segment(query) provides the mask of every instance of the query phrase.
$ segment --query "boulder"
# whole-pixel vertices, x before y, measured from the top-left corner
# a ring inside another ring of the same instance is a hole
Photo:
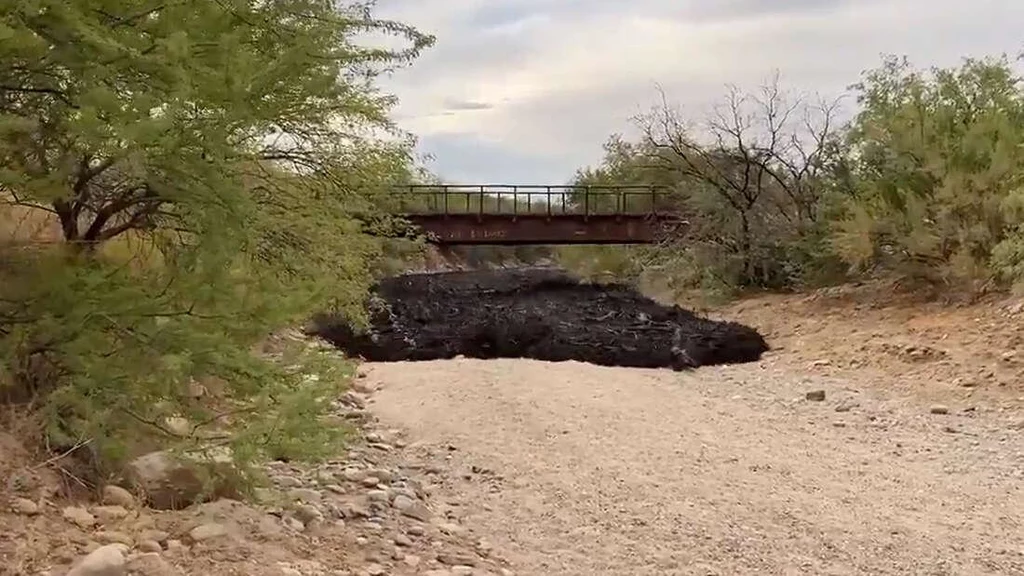
[[[151,507],[158,509],[181,509],[193,504],[207,501],[220,497],[239,498],[240,475],[232,460],[229,452],[176,455],[164,450],[146,454],[131,461],[126,469],[128,479]]]

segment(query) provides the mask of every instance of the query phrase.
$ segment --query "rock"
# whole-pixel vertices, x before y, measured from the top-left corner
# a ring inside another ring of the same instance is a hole
[[[931,406],[930,411],[931,414],[944,415],[949,413],[949,408],[944,405],[939,404]]]
[[[380,483],[380,481],[377,477],[373,476],[366,476],[360,481],[362,485],[371,488],[377,487]]]
[[[423,576],[452,576],[452,573],[450,571],[441,569],[443,570],[430,570],[423,573]]]
[[[223,525],[215,523],[208,523],[196,527],[189,531],[188,535],[193,542],[201,542],[225,536],[228,534],[227,528]]]
[[[149,504],[155,509],[182,509],[192,504],[210,500],[214,497],[238,498],[239,477],[228,452],[223,451],[207,455],[178,458],[165,451],[146,454],[130,462],[126,472],[137,489],[144,494]],[[212,486],[209,491],[205,479],[210,479]]]
[[[168,432],[176,436],[184,438],[190,436],[192,432],[192,428],[191,425],[187,419],[180,417],[173,416],[164,419],[164,426]]]
[[[166,543],[166,548],[168,552],[176,552],[186,550],[186,546],[179,540],[175,539],[169,539]]]
[[[272,478],[273,483],[279,487],[284,488],[300,488],[303,484],[301,479],[291,476],[276,476]]]
[[[40,506],[34,501],[21,497],[13,499],[11,506],[11,510],[16,513],[22,515],[33,516],[40,513]]]
[[[65,507],[62,513],[64,519],[74,524],[83,529],[91,529],[97,522],[96,518],[84,508],[76,507]]]
[[[119,543],[130,547],[134,545],[134,541],[132,537],[122,532],[114,531],[100,531],[95,533],[93,537],[102,544],[108,544]]]
[[[394,479],[394,475],[389,470],[381,469],[373,469],[369,471],[369,475],[375,477],[381,482],[387,483],[391,483]]]
[[[405,516],[424,522],[429,521],[432,516],[432,513],[427,506],[418,500],[414,500],[404,495],[398,495],[392,504],[395,509]]]
[[[382,576],[387,573],[387,569],[383,566],[377,563],[373,563],[368,565],[365,569],[366,574],[369,576]]]
[[[393,539],[393,541],[396,546],[409,547],[413,545],[412,540],[406,536],[401,534],[397,534]]]
[[[132,509],[136,507],[137,503],[135,497],[127,490],[119,486],[113,485],[106,485],[102,490],[101,502],[106,505],[116,506],[120,506],[127,509]]]
[[[158,541],[152,540],[142,540],[137,544],[137,549],[142,552],[149,553],[158,553],[162,551],[162,546]]]
[[[170,537],[170,533],[160,530],[148,529],[142,531],[139,538],[141,542],[147,540],[163,543],[167,542]]]
[[[825,400],[826,396],[825,390],[814,390],[806,393],[805,396],[806,400],[816,402],[821,402]]]
[[[454,576],[473,576],[474,570],[471,566],[465,565],[457,565],[450,568],[450,573]]]
[[[134,576],[184,576],[183,571],[171,565],[157,553],[153,552],[146,552],[129,558],[127,567],[130,573]]]
[[[315,506],[311,504],[298,504],[293,509],[296,518],[305,525],[318,521],[322,522],[324,519],[324,514]]]
[[[365,470],[348,468],[341,472],[341,477],[346,480],[352,482],[360,482],[366,478],[370,474]]]
[[[465,534],[466,529],[459,525],[454,523],[448,522],[441,522],[436,525],[440,531],[448,535],[453,536],[459,536]]]
[[[349,503],[342,505],[342,511],[346,518],[369,518],[371,515],[368,509],[356,503]]]
[[[417,567],[423,560],[418,556],[409,554],[404,556],[402,560],[404,564],[410,567]]]
[[[389,502],[389,493],[384,490],[376,490],[371,490],[366,493],[368,500],[372,502]]]
[[[109,544],[95,549],[68,571],[67,576],[124,576],[127,570],[125,555],[129,549],[124,544]]]
[[[292,500],[296,500],[307,503],[318,503],[322,501],[323,497],[319,491],[313,489],[303,488],[288,490],[288,498]]]
[[[102,506],[94,507],[92,512],[101,523],[106,524],[113,523],[124,519],[128,517],[129,511],[121,505],[112,505],[110,506]]]
[[[450,566],[474,566],[478,563],[476,557],[468,554],[450,553],[446,553],[438,553],[436,559],[442,564]]]

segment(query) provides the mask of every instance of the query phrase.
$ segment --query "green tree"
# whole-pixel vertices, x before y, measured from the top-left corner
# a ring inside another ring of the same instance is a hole
[[[232,445],[238,455],[257,457],[297,447],[295,440],[306,433],[306,449],[320,441],[316,417],[340,378],[304,378],[298,358],[271,364],[250,353],[250,347],[271,330],[306,318],[311,311],[334,306],[357,318],[382,250],[381,242],[364,233],[386,184],[410,178],[410,139],[388,117],[394,99],[375,88],[378,75],[411,62],[433,39],[404,24],[374,18],[372,1],[340,6],[331,0],[205,0],[186,2],[139,0],[28,0],[0,6],[0,202],[50,215],[60,223],[60,245],[3,251],[0,284],[0,349],[9,365],[8,386],[23,391],[34,386],[54,429],[92,442],[105,455],[117,455],[126,437],[167,436],[165,418],[185,413],[189,420],[233,429]],[[213,377],[226,383],[227,393],[217,409],[189,405],[184,389],[189,380]],[[384,33],[406,41],[397,49],[371,46],[365,38]]]
[[[811,101],[784,92],[777,76],[753,94],[731,88],[724,99],[702,123],[692,123],[663,96],[661,105],[635,119],[641,135],[637,142],[627,142],[616,136],[609,141],[601,166],[579,172],[578,183],[630,183],[662,186],[672,190],[659,209],[672,211],[688,223],[681,235],[653,248],[568,250],[575,267],[588,260],[584,254],[600,255],[601,266],[609,266],[616,254],[623,274],[635,277],[647,269],[672,278],[677,289],[697,288],[725,294],[743,288],[787,288],[820,281],[825,274],[835,272],[835,259],[827,247],[829,208],[845,165],[838,115],[838,101]]]
[[[907,277],[942,283],[971,283],[975,288],[987,285],[1000,276],[1020,278],[1021,189],[1024,160],[1024,91],[1010,61],[1007,57],[966,60],[960,67],[919,72],[905,59],[889,58],[877,69],[868,72],[856,87],[861,108],[849,131],[854,169],[853,193],[846,206],[847,214],[837,225],[836,245],[846,260],[861,270],[886,270]]]

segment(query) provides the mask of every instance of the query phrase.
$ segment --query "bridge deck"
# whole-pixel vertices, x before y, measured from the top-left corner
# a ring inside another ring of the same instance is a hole
[[[416,185],[405,187],[399,199],[399,214],[421,229],[432,243],[447,245],[485,244],[502,245],[545,244],[646,244],[658,242],[665,232],[679,224],[665,208],[666,189],[647,186],[615,186]]]

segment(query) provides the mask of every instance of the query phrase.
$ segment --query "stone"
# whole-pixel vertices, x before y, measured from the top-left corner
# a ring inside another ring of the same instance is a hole
[[[130,547],[134,545],[134,539],[129,535],[122,532],[114,531],[99,531],[94,534],[93,537],[102,544],[108,544],[119,543]]]
[[[316,521],[322,522],[324,519],[324,514],[315,506],[311,504],[298,504],[293,509],[296,518],[305,525],[309,524]]]
[[[137,545],[137,549],[142,552],[149,553],[158,553],[162,551],[162,546],[158,541],[152,540],[141,540]]]
[[[175,539],[169,539],[166,543],[166,548],[168,552],[176,552],[185,550],[186,546],[179,540]]]
[[[368,476],[368,472],[364,470],[349,468],[341,471],[341,477],[346,480],[352,482],[360,482]]]
[[[374,502],[389,502],[389,495],[388,491],[375,489],[367,492],[366,494],[369,501]]]
[[[96,525],[97,521],[95,517],[84,508],[78,507],[67,507],[63,509],[62,515],[64,519],[83,529],[89,529]]]
[[[466,530],[461,526],[457,524],[449,522],[442,522],[436,525],[440,531],[448,535],[453,536],[459,536],[465,534]]]
[[[34,501],[21,497],[13,499],[11,506],[12,511],[18,514],[32,516],[39,514],[41,510],[39,505]]]
[[[426,530],[421,526],[417,525],[413,525],[408,527],[407,532],[410,535],[418,537],[423,536]]]
[[[164,426],[168,432],[179,437],[187,437],[191,435],[192,431],[191,425],[187,419],[181,417],[173,416],[164,419]]]
[[[366,476],[360,481],[362,485],[366,487],[371,488],[377,487],[380,483],[380,481],[377,477],[373,476]]]
[[[284,488],[299,488],[303,485],[300,479],[293,476],[276,476],[272,478],[273,483],[279,487]]]
[[[412,499],[404,495],[398,495],[392,503],[393,507],[399,511],[402,515],[425,522],[430,520],[432,513],[427,506],[420,501]]]
[[[422,560],[419,556],[409,554],[404,556],[402,560],[404,564],[410,567],[415,567],[419,566]]]
[[[393,541],[396,546],[409,547],[413,545],[412,540],[406,536],[401,534],[397,534],[393,539]]]
[[[170,537],[169,533],[165,531],[153,529],[146,529],[141,532],[139,537],[140,541],[144,541],[148,540],[163,543],[167,542]]]
[[[377,563],[373,563],[368,565],[365,569],[366,574],[369,576],[383,576],[387,573],[387,569],[383,566]]]
[[[322,501],[323,495],[317,490],[306,488],[296,488],[288,491],[288,499],[295,500],[307,503],[318,503]]]
[[[457,565],[450,568],[450,573],[454,576],[473,576],[474,570],[471,566],[465,565]]]
[[[381,482],[388,483],[392,482],[394,479],[394,474],[388,470],[384,469],[371,469],[368,474],[376,478]]]
[[[127,490],[119,486],[113,485],[107,485],[102,488],[101,502],[106,505],[119,506],[128,509],[132,509],[136,507],[137,503],[135,497]]]
[[[819,390],[808,391],[805,395],[806,400],[816,402],[823,402],[826,398],[826,394],[825,390]]]
[[[949,413],[949,409],[946,405],[937,404],[930,407],[930,414],[944,415]]]
[[[196,527],[189,531],[188,535],[193,542],[201,542],[225,536],[228,534],[227,528],[221,524],[213,523],[208,523]]]
[[[444,552],[437,554],[437,560],[442,564],[450,566],[475,566],[477,563],[477,558],[468,554],[452,553],[447,553]]]
[[[143,552],[145,553],[135,555],[128,560],[127,568],[132,576],[184,576],[184,572],[170,564],[156,552]]]
[[[112,505],[110,506],[100,506],[92,508],[92,512],[99,521],[100,523],[107,524],[114,523],[128,517],[129,511],[121,505]]]
[[[92,551],[78,563],[72,567],[66,576],[124,576],[127,571],[125,554],[128,550],[127,546],[120,544],[112,544],[101,546]]]
[[[211,500],[215,497],[239,498],[240,479],[229,452],[223,451],[208,455],[179,458],[164,450],[143,455],[130,462],[126,471],[131,481],[140,492],[144,494],[150,506],[161,510],[181,509],[193,504]],[[208,490],[205,478],[213,479],[212,488]]]

